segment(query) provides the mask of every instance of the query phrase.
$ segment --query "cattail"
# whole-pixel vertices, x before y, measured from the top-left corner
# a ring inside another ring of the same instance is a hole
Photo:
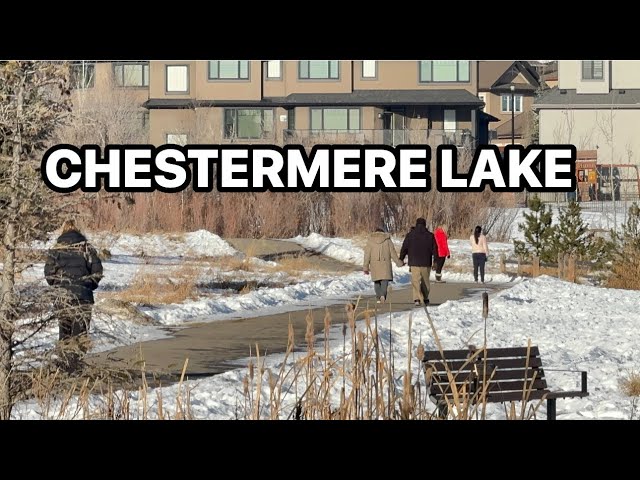
[[[328,308],[325,308],[324,324],[325,334],[328,335],[329,330],[331,326],[331,315]]]
[[[288,350],[292,350],[295,344],[295,334],[293,326],[291,322],[290,322],[288,326]]]
[[[419,361],[423,361],[424,357],[425,349],[423,345],[421,344],[417,347],[416,352],[416,356]]]
[[[307,343],[310,347],[313,345],[314,341],[314,331],[313,318],[311,314],[306,315],[306,322],[307,326],[306,330],[305,339]]]
[[[249,373],[249,379],[252,383],[253,382],[254,376],[254,365],[252,360],[250,360],[248,365]]]
[[[364,332],[360,331],[357,333],[357,337],[356,348],[361,358],[362,358],[364,352],[364,348],[365,340]]]
[[[271,369],[266,369],[268,380],[270,391],[273,393],[275,391],[277,384],[277,380],[278,378],[272,373]]]

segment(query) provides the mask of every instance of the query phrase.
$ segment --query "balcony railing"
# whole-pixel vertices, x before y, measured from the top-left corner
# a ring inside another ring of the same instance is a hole
[[[429,145],[433,147],[440,145],[453,145],[460,148],[465,147],[471,148],[475,147],[475,141],[469,130],[445,130],[423,129],[418,130],[404,129],[370,129],[348,130],[288,130],[284,131],[284,143],[308,145],[319,144],[380,144],[394,146],[403,144],[414,145]]]

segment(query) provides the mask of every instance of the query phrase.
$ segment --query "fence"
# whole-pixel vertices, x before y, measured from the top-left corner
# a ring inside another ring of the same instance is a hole
[[[539,257],[533,257],[531,262],[525,262],[520,259],[516,260],[507,259],[503,253],[500,257],[500,272],[504,274],[514,273],[509,271],[508,265],[517,265],[516,274],[519,276],[527,276],[536,277],[545,274],[555,276],[560,279],[576,283],[578,270],[581,266],[586,269],[591,265],[587,262],[578,262],[574,254],[559,254],[557,263],[542,263]]]

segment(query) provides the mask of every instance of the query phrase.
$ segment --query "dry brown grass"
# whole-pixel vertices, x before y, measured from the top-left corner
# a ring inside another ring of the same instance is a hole
[[[611,273],[607,279],[606,287],[631,290],[640,290],[640,252],[628,246],[623,252],[614,262],[612,268]]]
[[[208,262],[211,266],[219,269],[225,272],[232,271],[241,271],[252,272],[257,270],[256,266],[250,262],[250,257],[248,256],[243,257],[235,256],[224,256],[220,257],[214,257],[203,259],[201,260]]]
[[[640,397],[640,372],[632,371],[624,377],[620,379],[619,384],[620,389],[625,396],[632,397]]]
[[[133,387],[132,379],[129,372],[121,371],[109,371],[85,365],[84,369],[79,376],[71,377],[58,369],[51,370],[42,368],[35,371],[29,376],[31,396],[38,406],[38,411],[42,419],[125,420],[182,420],[194,418],[191,406],[191,390],[183,384],[189,359],[185,359],[174,404],[170,405],[163,398],[161,389],[157,389],[153,395],[147,379],[144,360],[139,362],[141,375],[138,388]],[[117,376],[129,378],[124,386],[116,386],[123,383],[121,377],[119,381]]]
[[[630,419],[633,420],[637,415],[638,407],[640,400],[640,372],[632,371],[625,376],[619,379],[619,388],[624,395],[630,398],[631,402],[630,411]]]
[[[307,317],[307,328],[304,341],[297,344],[292,325],[290,325],[287,347],[283,360],[275,371],[266,367],[257,344],[244,377],[240,417],[247,419],[369,420],[375,419],[430,420],[442,418],[442,413],[431,402],[426,385],[428,373],[423,370],[422,360],[425,349],[423,345],[414,346],[410,338],[406,345],[407,363],[402,365],[397,364],[388,352],[393,346],[381,341],[381,334],[392,339],[390,329],[385,331],[381,324],[384,320],[367,307],[358,311],[358,303],[346,305],[347,323],[342,325],[342,354],[330,355],[329,335],[333,320],[327,310],[323,319],[324,327],[322,332],[316,332],[311,312]],[[450,388],[456,391],[455,399],[448,402],[446,418],[463,420],[486,419],[486,391],[471,393],[472,389],[456,379],[457,372],[446,371],[451,383]],[[505,418],[510,419],[533,419],[542,401],[530,402],[525,392],[519,409],[514,401],[505,409]],[[430,317],[428,317],[438,349],[442,352],[442,347]],[[319,346],[315,341],[317,333],[325,337]],[[483,353],[486,345],[474,354],[470,362]],[[355,327],[358,320],[364,320],[364,328]],[[306,343],[306,351],[296,352],[301,345]],[[412,317],[410,313],[408,329],[412,329]]]
[[[237,192],[198,192],[186,191],[179,194],[166,194],[158,192],[132,194],[133,203],[108,203],[96,201],[92,205],[91,226],[104,230],[128,231],[134,233],[158,231],[187,231],[206,229],[224,237],[271,238],[289,238],[299,234],[304,235],[314,232],[331,236],[348,236],[370,232],[384,224],[389,230],[404,234],[418,217],[424,217],[430,225],[446,224],[451,238],[467,238],[474,224],[488,225],[497,237],[509,225],[514,213],[504,210],[496,215],[492,208],[513,207],[513,196],[491,192],[439,192],[435,190],[428,192],[404,193],[388,192],[265,192],[259,193]]]
[[[308,257],[304,256],[286,256],[288,257],[283,257],[277,260],[277,265],[271,268],[273,271],[286,273],[293,276],[302,272],[311,271],[322,273],[326,273],[331,271],[327,267],[314,261]]]
[[[138,272],[133,283],[126,289],[109,295],[121,301],[140,304],[167,304],[180,303],[195,297],[198,277],[198,270],[194,267],[189,265],[185,265],[174,271],[169,276],[165,274],[146,272],[143,270]]]

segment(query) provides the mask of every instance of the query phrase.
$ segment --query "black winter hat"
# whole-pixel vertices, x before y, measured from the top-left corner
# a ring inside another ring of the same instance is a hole
[[[426,219],[422,218],[418,218],[416,221],[416,225],[422,225],[426,227]]]

